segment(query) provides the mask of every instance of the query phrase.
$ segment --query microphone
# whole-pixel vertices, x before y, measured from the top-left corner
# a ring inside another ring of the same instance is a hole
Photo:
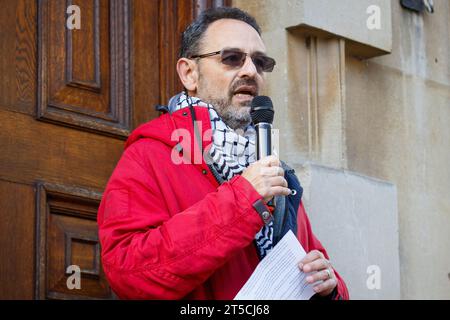
[[[250,114],[252,122],[255,127],[256,133],[256,159],[259,160],[264,157],[268,156],[272,154],[272,135],[271,137],[272,130],[272,126],[274,115],[273,105],[271,99],[266,96],[256,96],[252,101],[251,105]]]
[[[272,126],[274,115],[272,100],[266,96],[256,96],[252,101],[250,111],[250,115],[254,126],[256,131],[256,159],[259,160],[267,156],[272,155]],[[269,206],[275,208],[275,202],[273,197],[267,204]]]

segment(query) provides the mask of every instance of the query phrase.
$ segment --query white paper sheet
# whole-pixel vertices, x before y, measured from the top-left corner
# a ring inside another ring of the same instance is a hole
[[[236,296],[234,300],[308,300],[314,295],[313,284],[308,284],[306,281],[307,274],[303,272],[299,269],[298,264],[306,253],[296,237],[290,230],[277,244],[258,265],[254,272]]]

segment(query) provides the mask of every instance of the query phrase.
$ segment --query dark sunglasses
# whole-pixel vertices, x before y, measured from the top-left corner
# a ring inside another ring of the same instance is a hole
[[[246,59],[247,53],[238,50],[224,49],[223,50],[200,55],[191,56],[191,59],[196,58],[203,58],[221,54],[221,62],[226,65],[236,68],[241,68],[244,64]],[[265,72],[272,72],[276,62],[274,59],[260,53],[256,53],[250,56],[258,72],[258,73]]]

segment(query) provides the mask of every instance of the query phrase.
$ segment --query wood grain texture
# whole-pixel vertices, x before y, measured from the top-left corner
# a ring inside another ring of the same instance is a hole
[[[0,299],[32,299],[34,288],[34,242],[35,200],[33,186],[20,184],[2,180],[0,180],[0,248]]]
[[[36,39],[36,3],[32,0],[20,0],[14,1],[4,0],[0,0],[0,46],[1,50],[0,59],[0,108],[33,115],[35,114],[36,92],[36,47],[35,43]]]
[[[0,122],[2,126],[2,134],[0,134],[0,144],[2,148],[0,155],[0,178],[31,184],[37,180],[43,180],[51,182],[69,184],[80,186],[96,187],[100,189],[104,187],[123,151],[123,141],[92,133],[75,130],[43,122],[37,121],[31,117],[8,111],[0,110]]]
[[[79,1],[75,2],[80,8],[82,23],[82,28],[83,32],[66,28],[66,80],[68,86],[83,88],[87,90],[91,90],[98,93],[101,88],[101,72],[100,29],[102,21],[100,18],[100,0],[91,0]],[[72,0],[66,0],[66,8],[74,3]]]
[[[36,230],[37,235],[36,268],[36,299],[78,299],[82,298],[105,299],[110,299],[114,297],[101,267],[100,248],[97,231],[96,214],[101,198],[101,193],[97,190],[38,182],[36,186],[37,194]],[[80,288],[70,288],[67,284],[68,278],[74,274],[68,271],[68,266],[76,266],[80,268]]]
[[[194,10],[192,6],[192,2],[172,0],[161,0],[159,8],[159,24],[160,28],[159,35],[159,45],[160,67],[159,71],[160,75],[160,95],[162,104],[167,104],[170,97],[182,90],[182,86],[178,77],[176,70],[176,64],[180,47],[181,33],[193,18]]]
[[[132,74],[130,87],[132,92],[131,96],[133,108],[133,128],[158,116],[158,114],[153,107],[160,103],[160,78],[159,67],[160,63],[158,41],[159,37],[158,32],[159,27],[158,12],[158,1],[151,1],[157,5],[149,5],[147,0],[132,0],[132,11],[133,15],[132,24],[132,47],[131,62]]]
[[[131,109],[129,95],[130,70],[129,63],[130,45],[129,36],[130,4],[129,0],[115,0],[83,1],[77,4],[80,8],[81,28],[71,30],[66,27],[66,10],[68,3],[64,1],[40,0],[38,4],[38,75],[38,96],[37,115],[38,119],[63,125],[92,131],[125,139],[130,131]]]

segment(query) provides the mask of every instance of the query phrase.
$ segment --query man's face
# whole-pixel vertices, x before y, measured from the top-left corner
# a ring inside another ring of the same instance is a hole
[[[256,30],[245,22],[231,19],[222,19],[216,21],[209,26],[203,37],[199,54],[203,54],[218,51],[226,48],[239,50],[248,54],[243,67],[232,67],[222,63],[220,54],[199,59],[197,64],[199,76],[195,95],[201,99],[214,105],[218,113],[227,124],[234,129],[242,129],[250,123],[250,105],[253,98],[258,95],[264,84],[264,76],[262,72],[258,72],[250,56],[256,52],[265,53],[265,47]]]

